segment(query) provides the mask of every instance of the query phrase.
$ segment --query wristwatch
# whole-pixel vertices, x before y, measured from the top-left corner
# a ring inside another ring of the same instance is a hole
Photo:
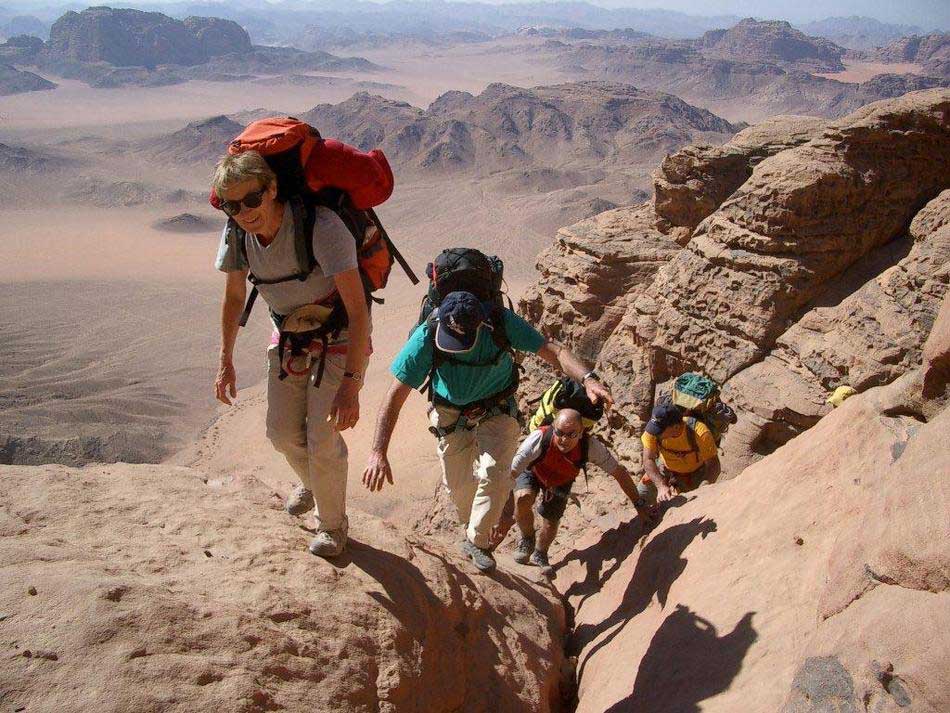
[[[599,382],[601,377],[597,374],[593,369],[583,376],[582,383],[586,382],[589,378]]]
[[[352,381],[361,382],[362,380],[362,376],[360,372],[353,372],[345,371],[343,375],[344,378],[348,378],[354,380]]]

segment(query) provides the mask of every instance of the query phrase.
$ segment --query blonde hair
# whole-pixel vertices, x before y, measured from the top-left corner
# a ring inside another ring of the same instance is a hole
[[[257,179],[261,188],[266,188],[276,181],[276,175],[259,153],[255,151],[248,151],[235,155],[227,155],[220,160],[215,167],[212,178],[212,188],[218,194],[232,186],[252,178]]]

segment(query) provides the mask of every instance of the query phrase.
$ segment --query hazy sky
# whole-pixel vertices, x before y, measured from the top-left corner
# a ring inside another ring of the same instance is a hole
[[[918,25],[926,29],[939,29],[950,30],[950,0],[796,0],[791,2],[787,0],[585,0],[590,3],[606,7],[629,7],[673,10],[698,15],[734,15],[742,17],[749,16],[772,19],[786,19],[793,22],[804,22],[838,16],[861,15],[892,23]],[[522,2],[526,0],[478,0],[485,2],[501,3]]]

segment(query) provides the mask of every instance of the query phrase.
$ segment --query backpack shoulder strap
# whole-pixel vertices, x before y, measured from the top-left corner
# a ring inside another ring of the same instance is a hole
[[[492,307],[489,317],[492,328],[492,340],[501,352],[514,352],[505,327],[505,309],[497,305]]]
[[[540,439],[540,454],[525,467],[525,470],[530,470],[545,457],[551,445],[553,438],[553,427],[549,426],[545,426],[538,430],[542,430],[542,435]]]
[[[314,205],[305,203],[300,196],[293,196],[289,199],[294,225],[295,250],[298,266],[298,278],[302,281],[306,279],[318,264],[313,251],[313,232],[315,221],[316,209]]]
[[[696,424],[698,419],[693,416],[691,416],[686,419],[686,434],[691,449],[699,455],[700,451],[695,433]]]

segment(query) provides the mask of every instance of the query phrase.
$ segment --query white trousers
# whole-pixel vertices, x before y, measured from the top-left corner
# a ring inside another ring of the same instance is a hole
[[[344,526],[346,519],[345,499],[348,462],[347,446],[341,435],[327,419],[333,401],[345,372],[345,354],[328,354],[321,383],[318,389],[313,386],[318,367],[318,357],[314,358],[309,369],[300,374],[290,374],[283,380],[279,379],[280,367],[276,345],[268,349],[268,375],[266,433],[276,450],[283,454],[305,488],[313,493],[315,504],[315,522],[318,530],[335,530]],[[298,358],[296,365],[302,365]]]
[[[443,476],[443,482],[458,512],[460,522],[467,525],[467,538],[477,546],[484,548],[489,547],[491,530],[497,524],[512,487],[510,472],[511,464],[520,439],[520,425],[514,417],[502,414],[484,420],[471,430],[461,428],[439,439],[438,450]],[[457,421],[460,413],[457,409],[436,405],[429,411],[429,418],[433,426],[447,428]]]

